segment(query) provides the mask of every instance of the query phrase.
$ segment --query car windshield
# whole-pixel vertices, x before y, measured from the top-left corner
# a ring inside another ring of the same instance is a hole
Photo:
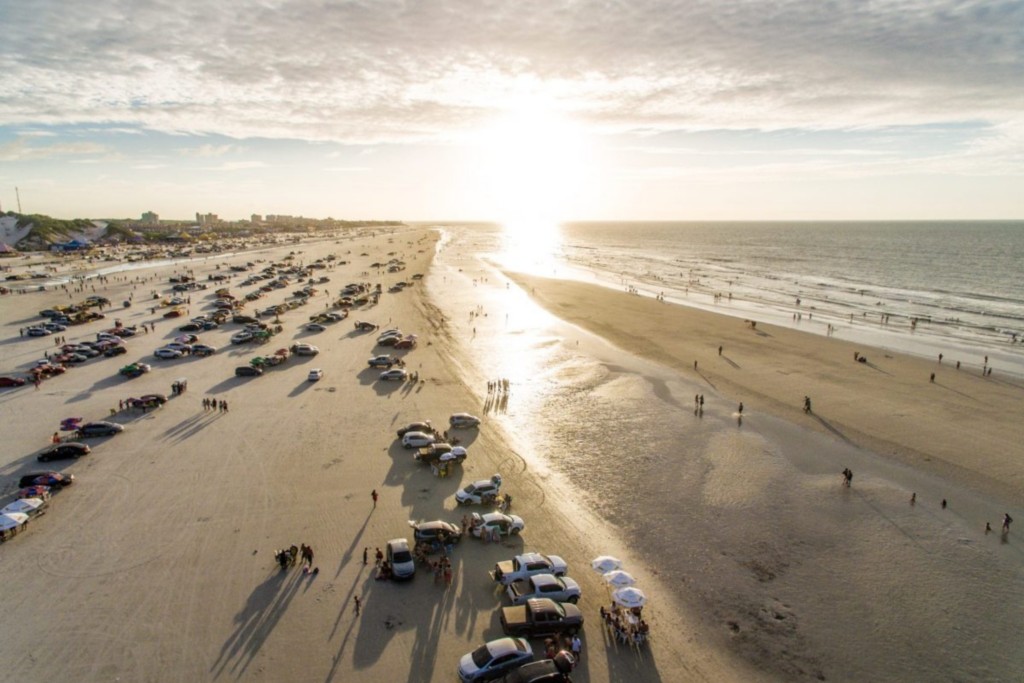
[[[471,485],[466,486],[462,491],[468,494],[471,494],[475,492],[475,486],[471,484]]]
[[[401,551],[393,553],[393,561],[396,563],[404,563],[412,561],[412,556],[410,552],[406,550]]]
[[[486,645],[480,647],[471,654],[474,665],[479,669],[485,667],[492,659],[491,655]]]

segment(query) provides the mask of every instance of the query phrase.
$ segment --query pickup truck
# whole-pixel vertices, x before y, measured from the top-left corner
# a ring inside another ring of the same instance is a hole
[[[460,464],[466,459],[467,455],[466,449],[458,446],[454,447],[446,443],[436,443],[426,447],[419,448],[413,458],[423,463],[428,464],[441,460],[442,456],[449,454]]]
[[[490,575],[494,581],[506,586],[516,581],[526,580],[533,576],[541,574],[552,574],[557,577],[564,576],[567,572],[567,564],[563,559],[557,556],[548,556],[537,553],[527,553],[516,557],[511,560],[497,563]]]
[[[581,612],[575,605],[558,603],[550,599],[543,598],[539,599],[531,599],[524,605],[503,608],[501,614],[501,623],[506,635],[536,637],[559,634],[575,635],[583,626],[583,617]]]
[[[550,574],[538,574],[526,580],[516,581],[507,587],[506,591],[513,605],[522,605],[535,598],[547,598],[562,603],[577,604],[582,594],[579,586],[573,579],[566,577],[556,577]]]

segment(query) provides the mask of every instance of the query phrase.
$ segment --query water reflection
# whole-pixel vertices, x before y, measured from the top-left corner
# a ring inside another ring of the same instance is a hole
[[[503,267],[517,271],[537,275],[552,276],[556,274],[563,248],[561,226],[555,222],[538,218],[534,219],[507,222],[503,224],[503,238],[500,252],[495,255]]]

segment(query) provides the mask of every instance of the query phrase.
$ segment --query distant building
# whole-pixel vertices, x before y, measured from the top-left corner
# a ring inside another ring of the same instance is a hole
[[[259,224],[263,222],[263,217],[258,214],[252,214],[250,218],[250,223],[255,224]]]
[[[141,222],[152,225],[159,225],[159,216],[156,212],[148,211],[141,215]]]

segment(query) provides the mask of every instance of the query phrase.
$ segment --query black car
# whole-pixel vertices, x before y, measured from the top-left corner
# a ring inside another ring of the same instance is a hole
[[[117,424],[103,421],[99,421],[86,424],[79,428],[77,433],[80,438],[106,436],[110,436],[118,434],[124,430],[124,426]]]
[[[109,357],[125,354],[127,353],[127,348],[123,346],[117,345],[106,349],[104,352],[104,356]]]
[[[452,524],[442,521],[430,521],[432,522],[414,523],[410,523],[414,531],[414,537],[416,541],[437,542],[443,539],[454,542],[461,540],[462,533],[460,528]]]
[[[241,366],[235,369],[235,375],[240,377],[245,376],[260,376],[263,374],[263,370],[259,368],[250,366]]]
[[[416,432],[423,432],[429,434],[432,432],[432,428],[430,424],[425,422],[414,422],[398,430],[397,433],[398,437],[403,437],[406,433],[415,431]]]
[[[203,331],[204,328],[203,325],[196,323],[189,323],[178,328],[181,332],[192,332]]]
[[[501,683],[571,683],[570,673],[575,664],[573,656],[568,651],[562,651],[555,656],[555,658],[527,664],[511,672],[501,679]]]
[[[54,488],[64,488],[72,485],[75,480],[74,475],[51,471],[45,472],[37,472],[24,475],[20,478],[19,483],[20,488],[39,485]]]
[[[41,462],[47,462],[52,460],[67,459],[77,459],[90,453],[91,449],[85,444],[71,442],[53,446],[37,456],[37,459]]]

